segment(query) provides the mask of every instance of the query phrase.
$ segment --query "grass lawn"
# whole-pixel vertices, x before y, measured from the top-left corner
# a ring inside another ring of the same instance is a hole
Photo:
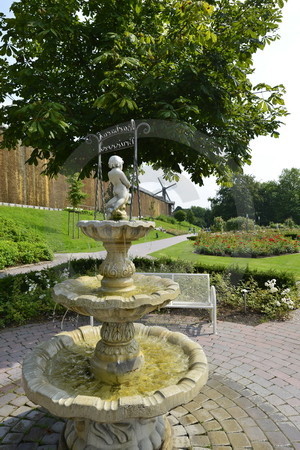
[[[18,223],[26,228],[30,228],[36,231],[48,244],[54,252],[89,252],[105,250],[101,242],[97,242],[86,236],[79,230],[79,238],[77,238],[78,234],[76,223],[79,217],[75,214],[74,221],[75,226],[74,231],[75,238],[73,238],[73,214],[69,215],[70,225],[68,228],[68,217],[69,213],[66,211],[53,211],[29,208],[0,206],[0,219],[5,218],[17,221]],[[171,237],[170,234],[159,231],[151,230],[145,237],[133,243],[141,243]],[[168,225],[168,228],[173,228],[188,233],[189,227],[180,225],[168,224],[159,221],[155,221],[157,227],[162,227],[167,228],[163,225]],[[78,220],[93,220],[93,214],[81,214]]]
[[[195,263],[200,262],[206,265],[224,265],[224,267],[236,266],[243,267],[249,266],[250,269],[264,270],[273,269],[279,271],[285,271],[293,273],[296,278],[300,280],[300,253],[294,254],[260,258],[242,258],[226,257],[205,255],[201,255],[193,253],[194,248],[192,241],[186,241],[156,252],[150,254],[154,257],[167,257],[189,261]]]

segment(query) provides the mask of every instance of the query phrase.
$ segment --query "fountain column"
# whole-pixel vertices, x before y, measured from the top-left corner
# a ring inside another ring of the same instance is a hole
[[[120,323],[118,322],[105,322],[101,328],[101,339],[97,344],[95,350],[94,355],[91,359],[91,369],[96,378],[109,382],[120,382],[124,379],[124,375],[140,368],[143,363],[144,359],[143,355],[140,351],[137,341],[134,339],[135,331],[133,323],[129,322]]]

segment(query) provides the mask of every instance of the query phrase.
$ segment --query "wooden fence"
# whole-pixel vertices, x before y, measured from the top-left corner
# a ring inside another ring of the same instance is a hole
[[[17,149],[9,151],[7,150],[0,150],[0,203],[27,205],[61,209],[70,206],[67,199],[68,185],[65,177],[62,175],[52,178],[40,174],[46,161],[41,161],[37,166],[25,164],[31,153],[30,149],[20,145]],[[140,195],[141,205],[141,212],[143,216],[150,216],[155,217],[161,214],[170,215],[173,204],[153,195],[153,194],[142,189]],[[95,179],[84,179],[84,186],[83,191],[88,194],[82,206],[90,209],[94,209],[95,199]],[[138,210],[137,197],[135,194],[133,204],[133,216],[138,215]]]

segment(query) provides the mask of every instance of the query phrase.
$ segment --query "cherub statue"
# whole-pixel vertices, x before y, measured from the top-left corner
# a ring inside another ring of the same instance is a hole
[[[108,163],[110,170],[108,174],[109,180],[113,186],[113,191],[114,197],[108,201],[105,207],[108,219],[118,220],[122,219],[126,220],[128,218],[125,209],[127,204],[130,203],[131,198],[131,194],[129,193],[130,183],[122,170],[123,168],[123,161],[121,157],[115,155],[110,157]]]

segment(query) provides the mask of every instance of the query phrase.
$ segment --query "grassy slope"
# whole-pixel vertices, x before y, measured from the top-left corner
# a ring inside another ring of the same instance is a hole
[[[73,223],[73,215],[70,213],[70,235],[68,235],[68,212],[64,211],[53,211],[28,208],[0,206],[0,218],[6,218],[15,220],[25,227],[35,229],[49,245],[54,252],[86,252],[99,251],[104,249],[102,243],[93,240],[87,237],[81,232],[79,232],[79,239],[77,238],[78,234],[78,230],[76,224],[78,217],[76,216],[74,221],[75,225],[75,239],[72,238],[73,232],[72,221]],[[165,233],[158,231],[150,231],[147,236],[134,243],[146,242],[158,239],[170,238],[170,234]],[[79,220],[92,220],[94,215],[88,214],[81,214]],[[156,226],[158,227],[166,225],[164,222],[157,221]],[[180,229],[188,232],[188,226],[184,227],[180,225]],[[167,228],[177,228],[171,224]]]
[[[237,265],[241,267],[246,267],[247,265],[251,268],[261,270],[266,270],[271,268],[279,271],[287,271],[293,273],[297,279],[300,279],[300,253],[296,254],[261,258],[242,258],[224,257],[205,255],[201,255],[193,253],[193,242],[189,241],[186,241],[156,252],[152,253],[151,256],[158,257],[163,257],[179,258],[183,260],[194,262],[194,263],[199,262],[209,265],[223,265],[226,267]]]

